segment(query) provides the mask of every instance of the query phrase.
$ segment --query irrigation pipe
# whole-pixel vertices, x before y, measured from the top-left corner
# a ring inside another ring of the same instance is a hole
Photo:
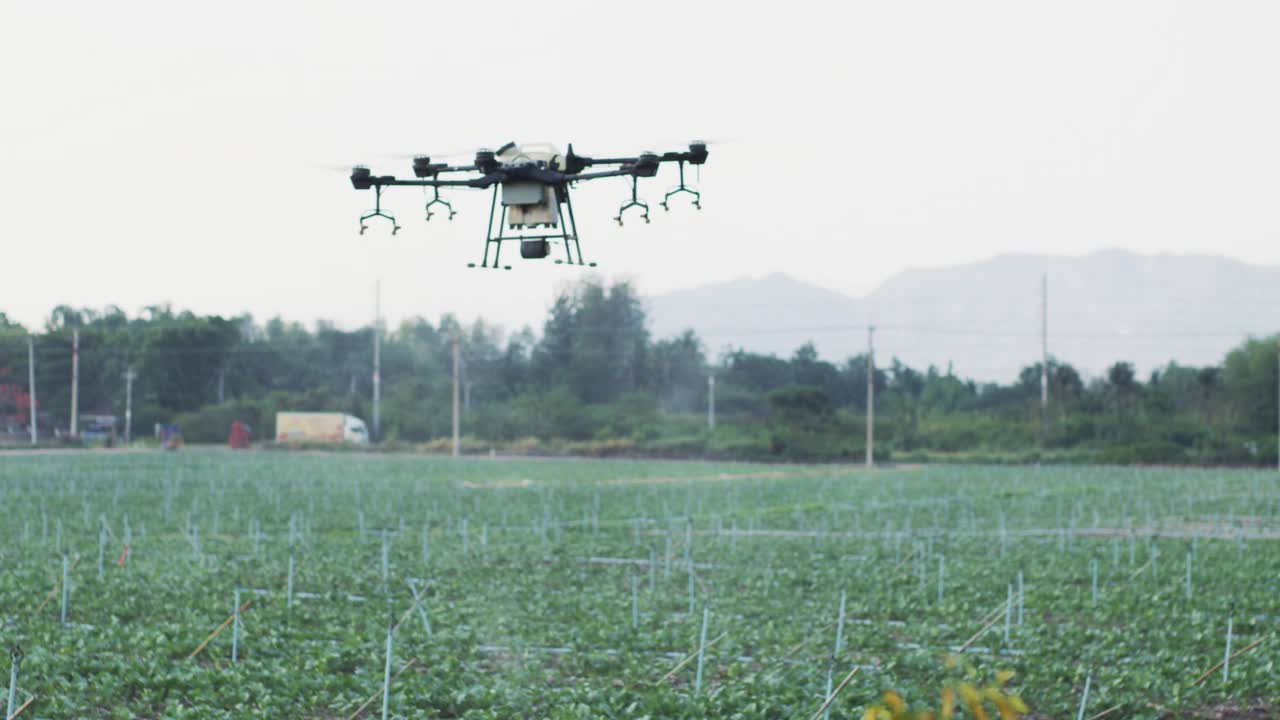
[[[833,621],[814,632],[811,636],[794,646],[789,650],[775,662],[780,662],[785,660],[793,655],[803,647],[817,638],[824,632],[829,629],[837,623],[837,621]]]
[[[219,634],[235,620],[236,615],[232,614],[227,620],[222,623],[189,655],[187,659],[192,659],[197,655]],[[240,608],[241,612],[245,611],[252,603],[252,599],[244,602]]]
[[[1095,715],[1087,719],[1090,720],[1098,720],[1104,717],[1121,708],[1123,706],[1118,704]]]
[[[416,609],[417,605],[413,604],[405,611],[393,627],[393,632],[398,630],[407,620],[412,612]]]
[[[370,705],[381,696],[386,686],[384,684],[364,703],[360,706],[349,716],[348,720],[354,720]],[[417,662],[417,658],[410,658],[391,678],[392,682],[396,679],[410,667]]]
[[[1001,619],[1008,611],[1007,605],[1005,610],[999,613],[987,623],[976,633],[959,648],[958,652],[962,653],[966,650]]]
[[[1154,556],[1145,563],[1145,564],[1128,577],[1128,581],[1131,581],[1135,579],[1149,567],[1155,560]]]
[[[847,685],[856,673],[860,670],[860,666],[856,666],[848,673],[839,685],[811,717],[811,720],[816,720],[823,715],[823,714],[835,699]]]
[[[999,606],[989,614],[983,618],[982,622],[986,623],[986,622],[994,617],[998,618],[1001,617],[1003,612],[1009,608],[1007,603]],[[1021,598],[1024,593],[1019,591],[1012,596],[1012,601],[1016,602]]]
[[[48,602],[57,592],[61,586],[62,582],[62,578],[60,576],[44,599],[32,613],[34,615],[38,615]],[[80,555],[77,555],[68,571],[68,575],[74,570],[80,559]]]
[[[670,671],[661,678],[653,683],[655,686],[659,685],[668,680],[695,658],[702,652],[710,648],[720,640],[727,636],[727,631],[722,633],[714,639],[702,646],[696,649],[686,657]]]
[[[8,716],[8,720],[12,720],[22,714],[24,710],[28,708],[33,703],[37,696],[31,695],[21,706],[17,708],[13,714]]]
[[[1207,670],[1192,683],[1189,687],[1194,687],[1199,685],[1209,676],[1224,665],[1226,660],[1219,662]],[[1269,635],[1262,637],[1231,655],[1228,659],[1233,659],[1253,649],[1269,638]]]

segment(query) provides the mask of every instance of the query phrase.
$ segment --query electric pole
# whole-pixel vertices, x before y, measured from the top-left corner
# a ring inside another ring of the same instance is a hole
[[[460,454],[460,376],[460,360],[459,337],[456,333],[453,338],[453,385],[452,448],[452,456],[457,458]]]
[[[1047,274],[1043,274],[1042,279],[1041,317],[1042,323],[1042,350],[1040,420],[1040,448],[1043,453],[1047,436],[1048,390],[1048,365],[1047,342]]]
[[[126,385],[125,433],[125,445],[131,444],[132,414],[133,383],[136,377],[136,373],[131,365],[125,373]]]
[[[375,284],[375,315],[373,347],[372,404],[372,422],[373,434],[375,441],[380,441],[381,437],[380,428],[380,416],[381,408],[380,348],[381,326],[380,303],[380,278]]]
[[[31,445],[38,445],[37,403],[36,392],[36,366],[34,337],[29,335],[28,339],[29,361],[29,385],[30,423]]]
[[[874,352],[873,337],[875,329],[874,325],[868,325],[867,373],[866,444],[865,464],[868,469],[872,468],[874,463],[873,456],[874,422]]]
[[[79,374],[79,334],[78,329],[73,329],[72,387],[71,388],[71,405],[70,434],[72,438],[78,438],[78,396]]]
[[[708,376],[708,428],[711,432],[715,430],[715,376],[712,374]]]

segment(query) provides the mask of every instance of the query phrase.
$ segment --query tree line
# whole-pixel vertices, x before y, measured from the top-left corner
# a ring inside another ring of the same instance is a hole
[[[864,456],[868,364],[865,355],[832,362],[806,343],[786,358],[727,347],[713,355],[693,330],[668,338],[651,338],[640,296],[631,284],[586,280],[557,294],[539,334],[528,328],[509,333],[481,319],[466,325],[450,314],[437,321],[413,317],[383,332],[381,442],[390,446],[435,442],[451,434],[453,340],[459,340],[464,433],[468,449],[802,460],[859,460]],[[1280,375],[1276,337],[1247,339],[1215,366],[1193,367],[1171,363],[1142,379],[1129,362],[1116,362],[1101,376],[1086,380],[1070,363],[1049,359],[1049,405],[1041,418],[1041,364],[1030,364],[1008,383],[977,383],[936,367],[914,369],[894,358],[879,358],[872,378],[878,459],[1274,464]],[[43,328],[24,328],[0,313],[0,438],[16,443],[26,438],[28,338],[33,338],[37,372],[37,407],[44,436],[69,428],[72,331],[79,331],[80,412],[124,415],[126,370],[134,370],[134,436],[146,437],[156,423],[177,422],[188,441],[221,442],[236,418],[251,423],[259,440],[274,437],[274,414],[281,410],[342,411],[371,421],[373,327],[346,331],[324,321],[311,328],[279,318],[201,316],[163,306],[148,307],[132,317],[118,308],[55,307]],[[716,429],[707,428],[709,376],[715,375]]]

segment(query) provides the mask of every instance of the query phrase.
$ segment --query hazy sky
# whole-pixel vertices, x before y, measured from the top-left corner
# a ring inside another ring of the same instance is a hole
[[[452,193],[458,217],[423,223],[421,191],[405,188],[386,196],[405,229],[393,239],[385,226],[359,237],[356,218],[374,200],[333,169],[364,161],[380,171],[409,175],[408,163],[386,155],[467,151],[512,140],[570,142],[584,154],[678,149],[695,136],[718,140],[701,178],[705,210],[678,206],[620,229],[610,219],[630,189],[622,179],[587,183],[574,196],[585,253],[607,277],[630,277],[647,293],[778,271],[856,295],[906,267],[970,261],[1009,251],[1077,254],[1110,246],[1145,252],[1219,253],[1254,262],[1280,264],[1280,96],[1275,92],[1280,4],[1272,2],[945,2],[638,3],[5,3],[0,13],[2,260],[0,309],[23,322],[39,324],[56,303],[136,309],[161,301],[202,312],[333,319],[347,328],[368,321],[375,278],[381,275],[389,317],[481,314],[509,325],[540,323],[555,286],[581,273],[545,262],[514,262],[512,272],[467,270],[480,256],[489,195],[473,191]],[[674,179],[668,174],[640,187],[654,204]]]

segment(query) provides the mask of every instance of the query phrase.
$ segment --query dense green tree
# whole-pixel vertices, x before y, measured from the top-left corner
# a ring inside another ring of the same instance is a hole
[[[651,338],[640,297],[631,284],[589,280],[564,288],[553,301],[539,337],[527,328],[510,334],[482,320],[408,318],[382,335],[382,437],[406,443],[446,438],[451,430],[453,341],[460,347],[464,434],[481,442],[600,443],[610,448],[798,459],[851,458],[862,451],[867,380],[864,355],[832,363],[807,342],[786,358],[729,348],[710,364],[703,343],[692,330],[669,338]],[[280,318],[201,316],[156,304],[131,317],[118,308],[55,307],[34,335],[42,437],[69,426],[72,332],[80,334],[80,407],[83,412],[124,412],[124,372],[135,369],[135,435],[146,436],[153,422],[180,421],[194,441],[222,440],[231,419],[246,419],[263,437],[271,437],[277,410],[342,410],[370,420],[373,329],[344,330],[324,321],[309,327]],[[1274,462],[1279,337],[1249,340],[1231,352],[1221,366],[1193,367],[1170,364],[1140,383],[1132,364],[1118,362],[1088,382],[1068,363],[1050,358],[1047,451],[1107,462]],[[977,384],[934,366],[920,371],[894,359],[876,368],[877,440],[884,452],[1038,452],[1041,365],[1029,364],[1010,382]],[[0,432],[12,441],[26,438],[27,330],[0,314]],[[706,429],[707,377],[716,375],[717,431]]]
[[[1250,339],[1227,355],[1221,373],[1221,382],[1224,395],[1234,408],[1236,415],[1233,419],[1238,426],[1257,431],[1277,431],[1277,402],[1280,378],[1280,335],[1262,339]]]

